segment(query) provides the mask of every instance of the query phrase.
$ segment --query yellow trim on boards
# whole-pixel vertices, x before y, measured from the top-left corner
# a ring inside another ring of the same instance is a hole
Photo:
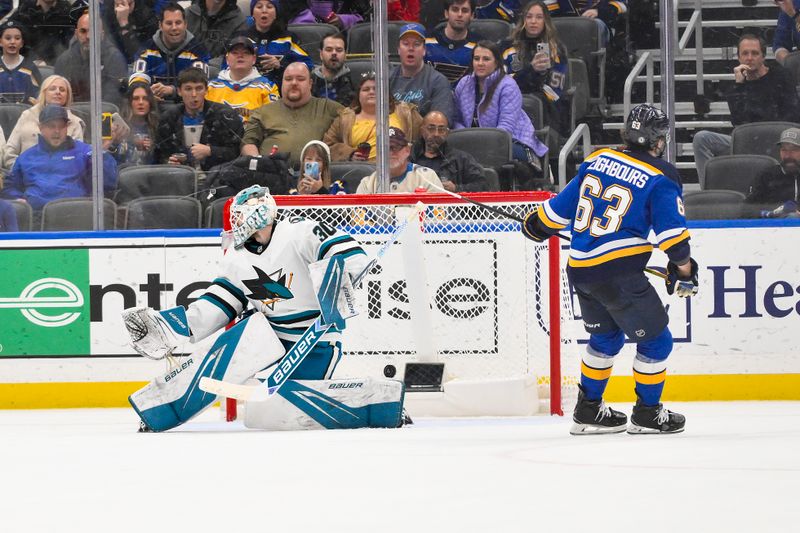
[[[662,398],[664,402],[673,401],[722,401],[755,400],[773,401],[800,400],[800,374],[758,374],[684,375],[676,375],[668,373]],[[611,376],[604,397],[607,402],[635,402],[634,381],[633,376]]]
[[[663,401],[723,401],[746,400],[800,401],[800,374],[705,375],[667,375]],[[129,407],[127,396],[147,384],[145,382],[78,382],[74,383],[0,383],[0,409],[39,409]],[[609,402],[635,402],[633,376],[611,376],[604,398]]]

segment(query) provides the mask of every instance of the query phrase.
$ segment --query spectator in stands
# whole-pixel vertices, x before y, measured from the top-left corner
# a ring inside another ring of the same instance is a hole
[[[256,57],[256,50],[255,43],[249,38],[243,35],[239,35],[232,38],[227,44],[227,52],[224,58],[228,68],[220,72],[217,78],[210,81],[206,99],[215,102],[224,104],[236,110],[243,118],[245,122],[249,119],[251,112],[278,99],[279,93],[277,86],[268,79],[261,75],[255,67]]]
[[[432,189],[436,192],[442,187],[442,182],[434,171],[429,168],[411,163],[409,159],[411,150],[405,134],[401,129],[394,127],[389,127],[389,167],[390,183],[388,193],[411,193],[420,187],[428,191]],[[362,179],[357,189],[356,194],[373,194],[378,192],[378,184],[377,171]]]
[[[16,11],[11,15],[10,20],[32,30],[27,43],[31,50],[32,59],[42,61],[51,66],[60,54],[66,49],[74,31],[75,25],[70,17],[70,3],[66,0],[22,0]]]
[[[150,5],[144,0],[113,0],[113,10],[107,8],[103,10],[103,17],[108,35],[116,44],[125,57],[126,63],[133,62],[144,45],[158,30],[158,20]]]
[[[245,34],[257,44],[257,61],[256,66],[262,74],[276,84],[281,84],[285,68],[290,64],[296,62],[304,62],[310,71],[313,67],[313,63],[305,51],[298,45],[296,36],[287,31],[287,23],[280,10],[279,2],[270,0],[251,0],[250,9],[254,24]]]
[[[159,122],[157,103],[148,83],[143,81],[135,81],[129,84],[127,93],[122,106],[121,115],[130,127],[130,134],[121,153],[116,158],[119,163],[133,165],[156,163],[154,151],[156,134]]]
[[[171,2],[164,7],[159,16],[159,29],[145,45],[138,55],[138,59],[134,65],[134,71],[146,73],[152,81],[151,89],[158,100],[170,100],[175,101],[177,97],[177,76],[185,69],[201,63],[205,64],[209,61],[210,56],[200,41],[187,31],[184,9],[177,2]]]
[[[327,23],[335,26],[340,30],[345,31],[354,25],[364,20],[364,15],[372,10],[368,0],[307,0],[308,7],[289,20],[292,24],[315,23]]]
[[[421,129],[421,138],[413,145],[410,160],[414,163],[434,170],[439,177],[445,189],[451,192],[473,192],[490,190],[488,182],[484,175],[484,170],[469,153],[449,146],[447,142],[449,131],[449,125],[445,116],[441,112],[431,111],[425,116]]]
[[[324,37],[320,44],[320,56],[322,64],[313,68],[312,74],[312,94],[317,97],[333,99],[343,105],[349,105],[355,93],[350,75],[350,68],[345,64],[346,58],[346,37],[340,33]]]
[[[60,105],[48,105],[43,108],[39,117],[40,134],[36,145],[24,151],[16,161],[1,194],[7,199],[21,199],[29,203],[35,211],[40,211],[47,202],[61,198],[86,197],[92,194],[91,146],[73,138],[68,135],[69,119],[67,109]],[[103,158],[104,190],[108,195],[116,189],[117,167],[112,155],[104,151]]]
[[[473,54],[472,73],[460,80],[455,91],[457,111],[454,128],[477,127],[499,128],[509,132],[513,139],[513,156],[516,160],[533,164],[540,163],[535,157],[542,158],[547,152],[547,147],[536,138],[534,128],[528,116],[522,109],[522,96],[518,86],[504,71],[502,64],[502,57],[499,46],[485,39],[477,44]]]
[[[237,4],[236,0],[195,0],[186,11],[186,20],[188,29],[204,46],[212,58],[219,56],[225,52],[225,43],[231,36],[237,32],[246,30],[247,26],[246,17]]]
[[[45,79],[41,87],[36,104],[22,113],[8,138],[3,155],[3,168],[10,169],[19,155],[29,148],[36,145],[38,141],[39,129],[39,116],[44,106],[49,104],[61,106],[68,108],[73,102],[71,85],[67,79],[58,75],[52,75]],[[82,119],[74,115],[71,111],[67,110],[68,119],[69,123],[67,133],[72,139],[83,140],[85,125]]]
[[[324,143],[317,140],[311,140],[304,147],[301,152],[300,161],[299,175],[296,188],[296,193],[301,195],[314,194],[329,194],[331,186],[331,176],[330,167],[331,157],[329,147]]]
[[[619,16],[627,12],[627,6],[625,0],[544,0],[551,15],[555,17],[566,16],[579,16],[596,20],[601,45],[605,46],[609,43],[612,31]]]
[[[398,21],[419,22],[420,12],[420,0],[387,0],[387,18],[391,21]]]
[[[241,153],[247,156],[270,155],[275,145],[278,151],[290,153],[290,163],[297,166],[302,148],[310,140],[320,140],[342,108],[341,104],[325,98],[316,98],[311,95],[311,86],[310,71],[305,63],[295,62],[285,68],[280,99],[275,103],[263,106],[252,113],[245,129]]]
[[[731,121],[734,126],[747,123],[769,121],[800,121],[800,105],[794,83],[789,72],[778,64],[770,65],[765,64],[766,44],[762,38],[752,34],[745,34],[739,39],[738,48],[739,64],[733,68],[735,82],[733,90],[726,96],[731,114]],[[705,130],[696,132],[693,141],[694,154],[700,185],[704,188],[705,166],[708,160],[715,156],[731,154],[731,136]]]
[[[568,55],[565,47],[558,38],[557,32],[546,6],[541,0],[536,0],[525,5],[510,39],[501,43],[506,71],[513,76],[522,93],[535,95],[542,101],[545,112],[545,123],[562,135],[568,134],[570,105],[564,96],[564,91],[568,70]]]
[[[0,199],[0,232],[15,232],[19,231],[16,212],[12,204],[6,200]]]
[[[68,49],[60,55],[55,64],[54,72],[68,79],[72,87],[74,102],[85,102],[90,100],[90,88],[91,74],[89,59],[90,37],[90,22],[88,12],[82,15],[78,20],[74,34],[75,38]],[[102,100],[119,105],[122,99],[121,88],[122,84],[127,77],[127,64],[123,55],[114,44],[103,36],[101,40],[101,88]]]
[[[0,0],[0,19],[5,18],[14,8],[14,4],[12,0]]]
[[[214,166],[231,161],[237,157],[243,132],[243,127],[240,115],[230,107],[206,100],[208,79],[202,69],[191,67],[182,71],[178,76],[178,92],[183,104],[169,108],[160,116],[156,137],[155,158],[159,163],[186,164],[208,170]]]
[[[327,145],[331,147],[332,159],[336,161],[348,160],[363,161],[368,160],[373,162],[376,158],[376,85],[374,72],[367,72],[362,76],[357,93],[349,107],[342,109],[325,134],[323,139]],[[415,105],[395,101],[390,95],[389,110],[389,125],[404,131],[409,131],[409,141],[413,142],[418,137],[422,119]],[[360,146],[364,147],[365,151],[359,150]],[[367,152],[366,144],[370,145]]]
[[[796,218],[800,216],[798,212],[798,202],[800,202],[800,128],[788,128],[782,132],[778,144],[780,148],[780,164],[762,173],[755,178],[749,194],[746,199],[746,215],[755,218]]]
[[[7,103],[22,103],[35,104],[41,81],[41,75],[38,68],[30,58],[22,55],[21,52],[25,46],[23,28],[11,19],[0,27],[0,46],[2,50],[2,56],[0,66],[0,102]]]
[[[444,15],[446,22],[443,28],[435,30],[432,36],[427,38],[425,42],[426,55],[425,62],[432,64],[438,71],[445,75],[453,85],[468,71],[471,65],[472,51],[476,43],[481,38],[470,30],[470,24],[474,17],[476,6],[476,0],[444,0]]]
[[[423,61],[425,56],[425,30],[423,26],[417,23],[411,23],[402,27],[400,32],[398,50],[400,58],[400,65],[394,68],[390,76],[389,85],[390,91],[397,101],[415,104],[422,116],[431,110],[437,110],[443,112],[451,121],[454,116],[454,110],[453,96],[450,84],[445,77]]]
[[[800,15],[800,0],[773,0],[781,10],[778,17],[773,40],[773,49],[776,60],[782,64],[788,54],[796,49],[800,43],[800,31],[798,28],[798,18]]]

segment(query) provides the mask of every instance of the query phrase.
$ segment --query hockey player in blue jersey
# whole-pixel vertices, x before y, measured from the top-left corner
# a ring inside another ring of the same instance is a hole
[[[676,168],[660,158],[666,144],[670,119],[661,111],[647,103],[632,108],[623,135],[626,146],[622,149],[601,149],[590,155],[581,165],[575,178],[555,197],[548,200],[527,216],[522,230],[526,237],[540,243],[560,230],[570,227],[572,238],[568,264],[568,274],[577,294],[585,327],[591,338],[582,359],[580,392],[573,416],[572,435],[625,432],[631,433],[676,433],[684,430],[685,417],[664,408],[660,401],[666,375],[666,362],[673,344],[665,309],[643,272],[654,246],[646,239],[652,228],[658,246],[669,258],[666,281],[668,293],[686,297],[696,294],[698,286],[698,265],[691,257],[682,199],[682,186]],[[628,426],[626,415],[604,405],[603,395],[615,357],[624,346],[625,336],[636,342],[637,351],[633,367],[637,400]]]

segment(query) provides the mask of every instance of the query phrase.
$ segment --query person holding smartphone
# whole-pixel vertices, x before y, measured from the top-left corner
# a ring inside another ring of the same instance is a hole
[[[330,161],[330,152],[328,146],[323,142],[316,140],[312,140],[305,145],[301,153],[300,162],[300,173],[297,185],[297,194],[328,194],[331,184]]]
[[[560,41],[546,5],[541,0],[536,0],[525,5],[512,32],[510,39],[501,44],[505,61],[506,72],[513,76],[522,93],[535,95],[542,101],[545,111],[545,123],[564,136],[569,130],[569,104],[563,96],[568,68],[568,55],[565,47]]]

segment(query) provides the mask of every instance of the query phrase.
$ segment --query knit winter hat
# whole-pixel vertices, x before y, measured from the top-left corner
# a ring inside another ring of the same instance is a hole
[[[280,4],[279,0],[266,0],[269,2],[275,7],[277,13],[281,12],[280,11]],[[255,6],[258,2],[260,0],[251,0],[250,3],[250,15],[252,16],[253,11]]]

